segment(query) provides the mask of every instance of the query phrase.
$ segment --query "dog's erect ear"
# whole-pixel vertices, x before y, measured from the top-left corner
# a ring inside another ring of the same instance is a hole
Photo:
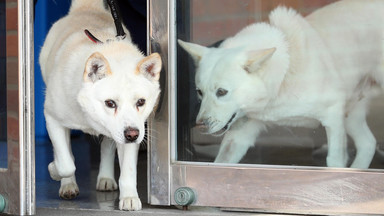
[[[205,51],[209,49],[209,48],[197,44],[181,41],[183,40],[178,39],[178,42],[181,47],[187,52],[188,52],[190,56],[191,56],[195,63],[197,65],[201,59],[201,58]]]
[[[142,59],[138,64],[136,73],[138,74],[142,74],[149,78],[149,79],[154,81],[158,81],[160,76],[160,72],[162,67],[162,63],[160,55],[157,53],[152,53],[152,54]]]
[[[84,72],[83,76],[84,82],[95,82],[107,76],[112,74],[109,64],[107,60],[101,53],[97,52],[94,52],[88,59],[86,63]]]
[[[262,64],[272,57],[272,56],[276,50],[276,48],[268,48],[270,49],[255,50],[247,52],[247,60],[244,66],[244,69],[248,72],[250,73],[255,72],[259,69]]]

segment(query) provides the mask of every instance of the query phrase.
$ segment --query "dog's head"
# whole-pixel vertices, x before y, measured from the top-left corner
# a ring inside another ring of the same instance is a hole
[[[139,143],[143,140],[145,133],[145,122],[155,106],[160,91],[158,82],[161,69],[161,59],[159,54],[155,53],[147,57],[145,57],[137,51],[135,47],[124,47],[123,43],[114,47],[101,48],[108,45],[102,45],[100,49],[92,54],[88,59],[85,64],[83,79],[83,84],[77,99],[92,130],[112,138],[118,143]]]
[[[201,101],[201,106],[196,121],[198,125],[206,125],[209,133],[222,134],[226,132],[236,120],[253,112],[257,112],[264,109],[271,97],[270,87],[271,77],[271,70],[276,69],[269,63],[275,54],[276,47],[251,50],[244,48],[210,48],[179,40],[179,44],[188,52],[195,62],[197,68],[195,77],[195,81],[197,93]],[[275,79],[281,79],[276,76]]]

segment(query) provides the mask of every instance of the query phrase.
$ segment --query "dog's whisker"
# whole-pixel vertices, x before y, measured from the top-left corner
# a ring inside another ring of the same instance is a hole
[[[148,129],[150,130],[146,130],[146,134],[150,133],[149,132],[153,134],[157,134],[157,135],[161,133],[159,132],[158,131],[153,129]]]

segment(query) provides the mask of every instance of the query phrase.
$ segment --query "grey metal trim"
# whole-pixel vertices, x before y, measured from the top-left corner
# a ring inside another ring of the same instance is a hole
[[[149,22],[148,25],[149,33],[148,38],[149,44],[148,49],[148,53],[158,52],[161,55],[163,64],[163,69],[160,76],[161,94],[158,106],[155,112],[155,116],[148,121],[148,202],[153,205],[170,205],[170,147],[169,143],[171,143],[173,134],[171,127],[174,127],[172,123],[171,107],[174,106],[174,96],[171,95],[176,91],[174,90],[172,76],[169,72],[169,68],[171,63],[168,57],[170,48],[169,47],[169,1],[167,0],[148,0],[148,18]]]
[[[383,172],[365,171],[356,170],[329,168],[323,169],[299,168],[268,166],[242,165],[215,165],[208,163],[173,163],[172,168],[173,179],[171,190],[171,196],[177,188],[184,187],[192,188],[197,194],[196,202],[192,205],[201,206],[209,206],[224,207],[230,210],[251,211],[275,213],[314,214],[330,215],[335,214],[382,214],[384,210],[384,195]],[[176,201],[172,198],[171,204],[176,205]]]
[[[18,121],[18,127],[12,127],[12,130],[8,130],[8,169],[0,169],[0,192],[4,195],[7,200],[7,205],[4,213],[16,215],[31,215],[35,214],[35,167],[34,130],[34,78],[33,27],[33,0],[17,0],[18,11],[18,57],[13,57],[18,60],[18,98],[16,110],[12,110],[8,105],[7,114],[8,116]],[[8,129],[10,125],[8,121]]]
[[[20,163],[20,214],[25,214],[30,215],[35,213],[35,169],[34,116],[34,63],[33,14],[34,2],[31,0],[18,0],[18,28],[19,35],[18,39],[19,49],[19,129]]]

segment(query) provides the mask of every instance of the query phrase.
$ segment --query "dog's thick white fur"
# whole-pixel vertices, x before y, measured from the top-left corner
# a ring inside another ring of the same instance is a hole
[[[260,132],[266,129],[266,125],[273,124],[288,126],[316,127],[320,123],[325,127],[328,141],[327,165],[333,167],[346,167],[348,158],[346,146],[346,133],[353,139],[357,150],[357,154],[351,166],[357,168],[368,168],[375,153],[376,141],[366,122],[369,102],[382,88],[384,83],[384,59],[383,55],[384,45],[384,0],[346,0],[327,5],[304,18],[292,9],[278,7],[270,13],[269,23],[255,23],[245,28],[232,37],[227,39],[217,48],[210,48],[195,44],[181,41],[178,42],[193,58],[197,65],[195,80],[198,94],[202,101],[196,123],[207,125],[210,133],[221,133],[226,132],[215,162],[235,163],[240,161],[250,146],[254,145],[256,139]]]
[[[49,32],[40,55],[40,63],[44,81],[47,87],[44,108],[47,129],[53,145],[54,161],[48,167],[51,177],[55,180],[61,180],[61,185],[59,193],[61,198],[70,199],[76,197],[79,192],[75,177],[75,166],[70,143],[70,129],[77,129],[93,135],[101,134],[105,136],[101,144],[101,160],[96,189],[102,191],[116,190],[118,186],[114,178],[114,157],[117,149],[121,172],[119,180],[120,194],[119,208],[123,210],[141,210],[141,204],[136,187],[136,169],[139,144],[143,140],[145,132],[145,122],[155,106],[160,91],[158,81],[161,68],[161,59],[157,53],[145,57],[132,42],[128,32],[124,40],[115,39],[116,32],[115,25],[109,10],[104,7],[103,0],[73,0],[69,14],[55,23]],[[104,43],[94,43],[84,32],[85,28],[89,30],[94,36]]]

